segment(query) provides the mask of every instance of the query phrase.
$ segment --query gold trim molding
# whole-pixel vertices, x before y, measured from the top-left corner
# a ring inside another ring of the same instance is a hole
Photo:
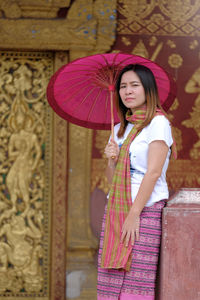
[[[28,18],[32,17],[37,18],[56,18],[58,12],[60,8],[64,7],[68,7],[70,4],[71,0],[54,0],[48,1],[42,0],[38,0],[34,2],[31,0],[22,0],[18,1],[14,0],[10,1],[5,0],[1,0],[0,7],[0,12],[5,15],[5,17],[10,19],[23,17],[21,18]]]
[[[52,212],[52,227],[51,236],[52,240],[51,247],[51,288],[50,286],[52,300],[56,299],[63,300],[65,299],[66,281],[66,248],[67,204],[67,168],[68,160],[67,162],[68,152],[67,144],[68,134],[68,127],[67,122],[62,119],[53,112],[53,157],[52,155],[53,163],[53,170],[52,193]],[[64,64],[68,62],[68,52],[56,52],[54,60],[54,71],[55,71]]]
[[[115,40],[116,22],[116,0],[108,0],[104,1],[100,0],[92,1],[94,0],[88,0],[87,3],[82,0],[75,0],[69,9],[66,18],[62,19],[55,18],[51,19],[26,18],[22,19],[22,15],[16,15],[16,19],[4,18],[0,18],[0,32],[1,36],[0,43],[0,48],[4,49],[8,49],[12,48],[17,49],[19,48],[36,50],[40,49],[49,50],[75,50],[87,51],[91,53],[108,51]],[[16,9],[22,10],[18,4],[18,1],[12,1],[12,5],[9,6],[8,12],[13,14],[18,10]],[[39,8],[40,13],[43,8],[49,8],[54,6],[46,6],[41,4]],[[69,0],[64,6],[68,5]],[[5,1],[2,3],[6,3],[9,1]],[[56,1],[53,2],[55,6]],[[29,7],[31,11],[32,6]],[[37,8],[33,5],[35,9]]]

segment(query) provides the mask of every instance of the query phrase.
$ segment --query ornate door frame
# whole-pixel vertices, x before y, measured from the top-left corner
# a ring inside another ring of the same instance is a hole
[[[53,173],[51,191],[52,198],[51,217],[51,267],[49,299],[65,300],[66,278],[66,257],[70,271],[76,270],[81,264],[85,269],[84,265],[92,264],[92,255],[97,243],[92,234],[90,229],[89,220],[90,178],[90,173],[92,138],[92,131],[67,123],[54,114],[52,128],[52,169]],[[54,72],[63,64],[76,58],[101,52],[108,52],[115,40],[116,18],[116,0],[90,0],[86,3],[82,0],[75,0],[70,7],[70,1],[54,0],[49,3],[42,0],[35,6],[32,1],[22,0],[19,5],[18,0],[10,2],[4,0],[0,6],[0,26],[1,30],[0,49],[17,52],[28,51],[54,51]],[[77,299],[94,299],[95,292],[89,285],[89,289],[85,288]],[[66,18],[58,19],[57,15],[66,4],[69,10]],[[93,284],[95,280],[91,277],[87,279]],[[80,146],[83,151],[78,151]],[[77,214],[77,206],[80,208]],[[32,298],[37,299],[36,295]],[[68,250],[66,255],[66,246]]]

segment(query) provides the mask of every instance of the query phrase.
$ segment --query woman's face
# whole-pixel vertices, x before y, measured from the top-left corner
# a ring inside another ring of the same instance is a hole
[[[127,108],[131,109],[132,113],[137,109],[141,107],[145,104],[146,101],[144,88],[138,76],[134,71],[131,70],[126,72],[122,75],[119,93],[123,103]]]

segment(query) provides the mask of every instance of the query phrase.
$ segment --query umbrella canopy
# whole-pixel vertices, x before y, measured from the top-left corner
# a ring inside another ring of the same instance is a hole
[[[139,56],[122,53],[108,53],[106,54],[98,54],[81,58],[73,61],[59,69],[51,78],[47,88],[47,98],[50,105],[58,115],[68,121],[81,126],[94,129],[110,129],[112,117],[114,123],[118,123],[119,120],[115,106],[112,105],[112,100],[116,81],[121,70],[126,66],[130,64],[140,64],[149,68],[154,74],[162,107],[166,112],[173,102],[176,94],[176,87],[175,83],[166,71],[154,62],[145,58]]]

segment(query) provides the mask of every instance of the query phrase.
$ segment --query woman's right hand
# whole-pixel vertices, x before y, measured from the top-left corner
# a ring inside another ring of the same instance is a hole
[[[117,162],[120,150],[118,145],[112,138],[106,146],[104,152],[107,158],[111,161],[111,160],[115,163]]]

